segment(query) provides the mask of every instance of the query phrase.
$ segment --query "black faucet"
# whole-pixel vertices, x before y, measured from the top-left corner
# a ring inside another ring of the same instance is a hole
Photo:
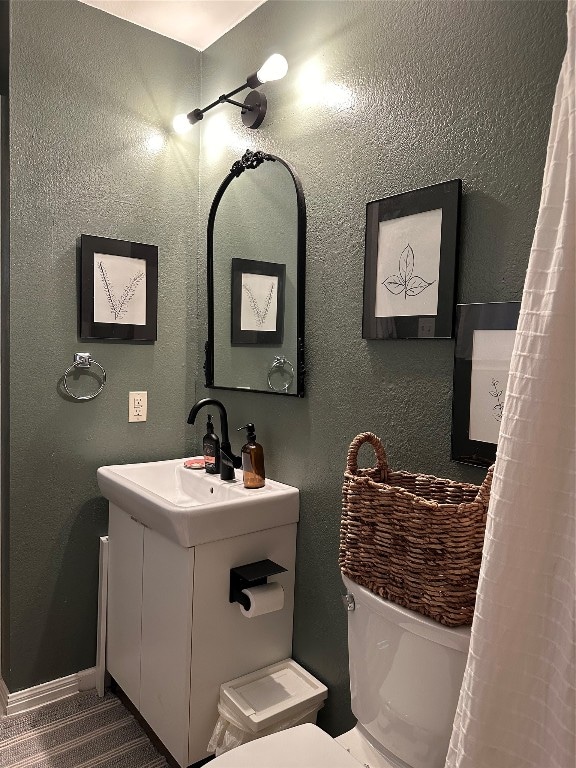
[[[211,398],[205,398],[198,401],[192,408],[187,420],[188,424],[194,424],[198,412],[205,406],[213,406],[218,409],[220,416],[220,425],[222,437],[220,447],[220,476],[222,480],[231,481],[235,479],[235,475],[234,468],[241,468],[241,458],[236,456],[232,452],[231,445],[229,439],[227,413],[223,404],[218,400]]]

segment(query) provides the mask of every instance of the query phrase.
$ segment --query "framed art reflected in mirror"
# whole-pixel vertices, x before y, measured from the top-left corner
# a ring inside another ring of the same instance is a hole
[[[231,345],[267,345],[281,345],[283,341],[284,315],[284,300],[286,265],[247,259],[232,258],[232,312]]]

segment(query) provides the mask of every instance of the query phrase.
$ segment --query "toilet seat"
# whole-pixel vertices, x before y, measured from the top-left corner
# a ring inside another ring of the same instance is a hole
[[[303,724],[256,740],[225,753],[210,763],[210,768],[360,768],[358,762],[341,746],[334,741],[329,735],[313,724]]]

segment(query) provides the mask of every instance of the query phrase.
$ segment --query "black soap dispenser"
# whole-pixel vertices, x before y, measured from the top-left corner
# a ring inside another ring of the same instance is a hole
[[[256,442],[256,436],[254,424],[249,423],[245,427],[241,427],[238,431],[245,429],[247,430],[247,440],[241,451],[242,457],[243,479],[244,487],[250,489],[264,488],[265,482],[264,454],[262,446]]]
[[[210,474],[219,474],[220,470],[220,442],[218,437],[214,432],[214,427],[211,415],[208,415],[207,427],[207,432],[203,438],[203,452],[206,472]]]

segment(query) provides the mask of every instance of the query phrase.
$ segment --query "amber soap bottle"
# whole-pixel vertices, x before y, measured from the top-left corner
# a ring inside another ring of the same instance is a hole
[[[245,488],[254,489],[264,487],[265,483],[265,477],[264,454],[262,446],[256,442],[256,436],[254,424],[249,423],[244,427],[238,429],[247,429],[247,440],[243,447],[241,452],[242,456],[243,480]]]

